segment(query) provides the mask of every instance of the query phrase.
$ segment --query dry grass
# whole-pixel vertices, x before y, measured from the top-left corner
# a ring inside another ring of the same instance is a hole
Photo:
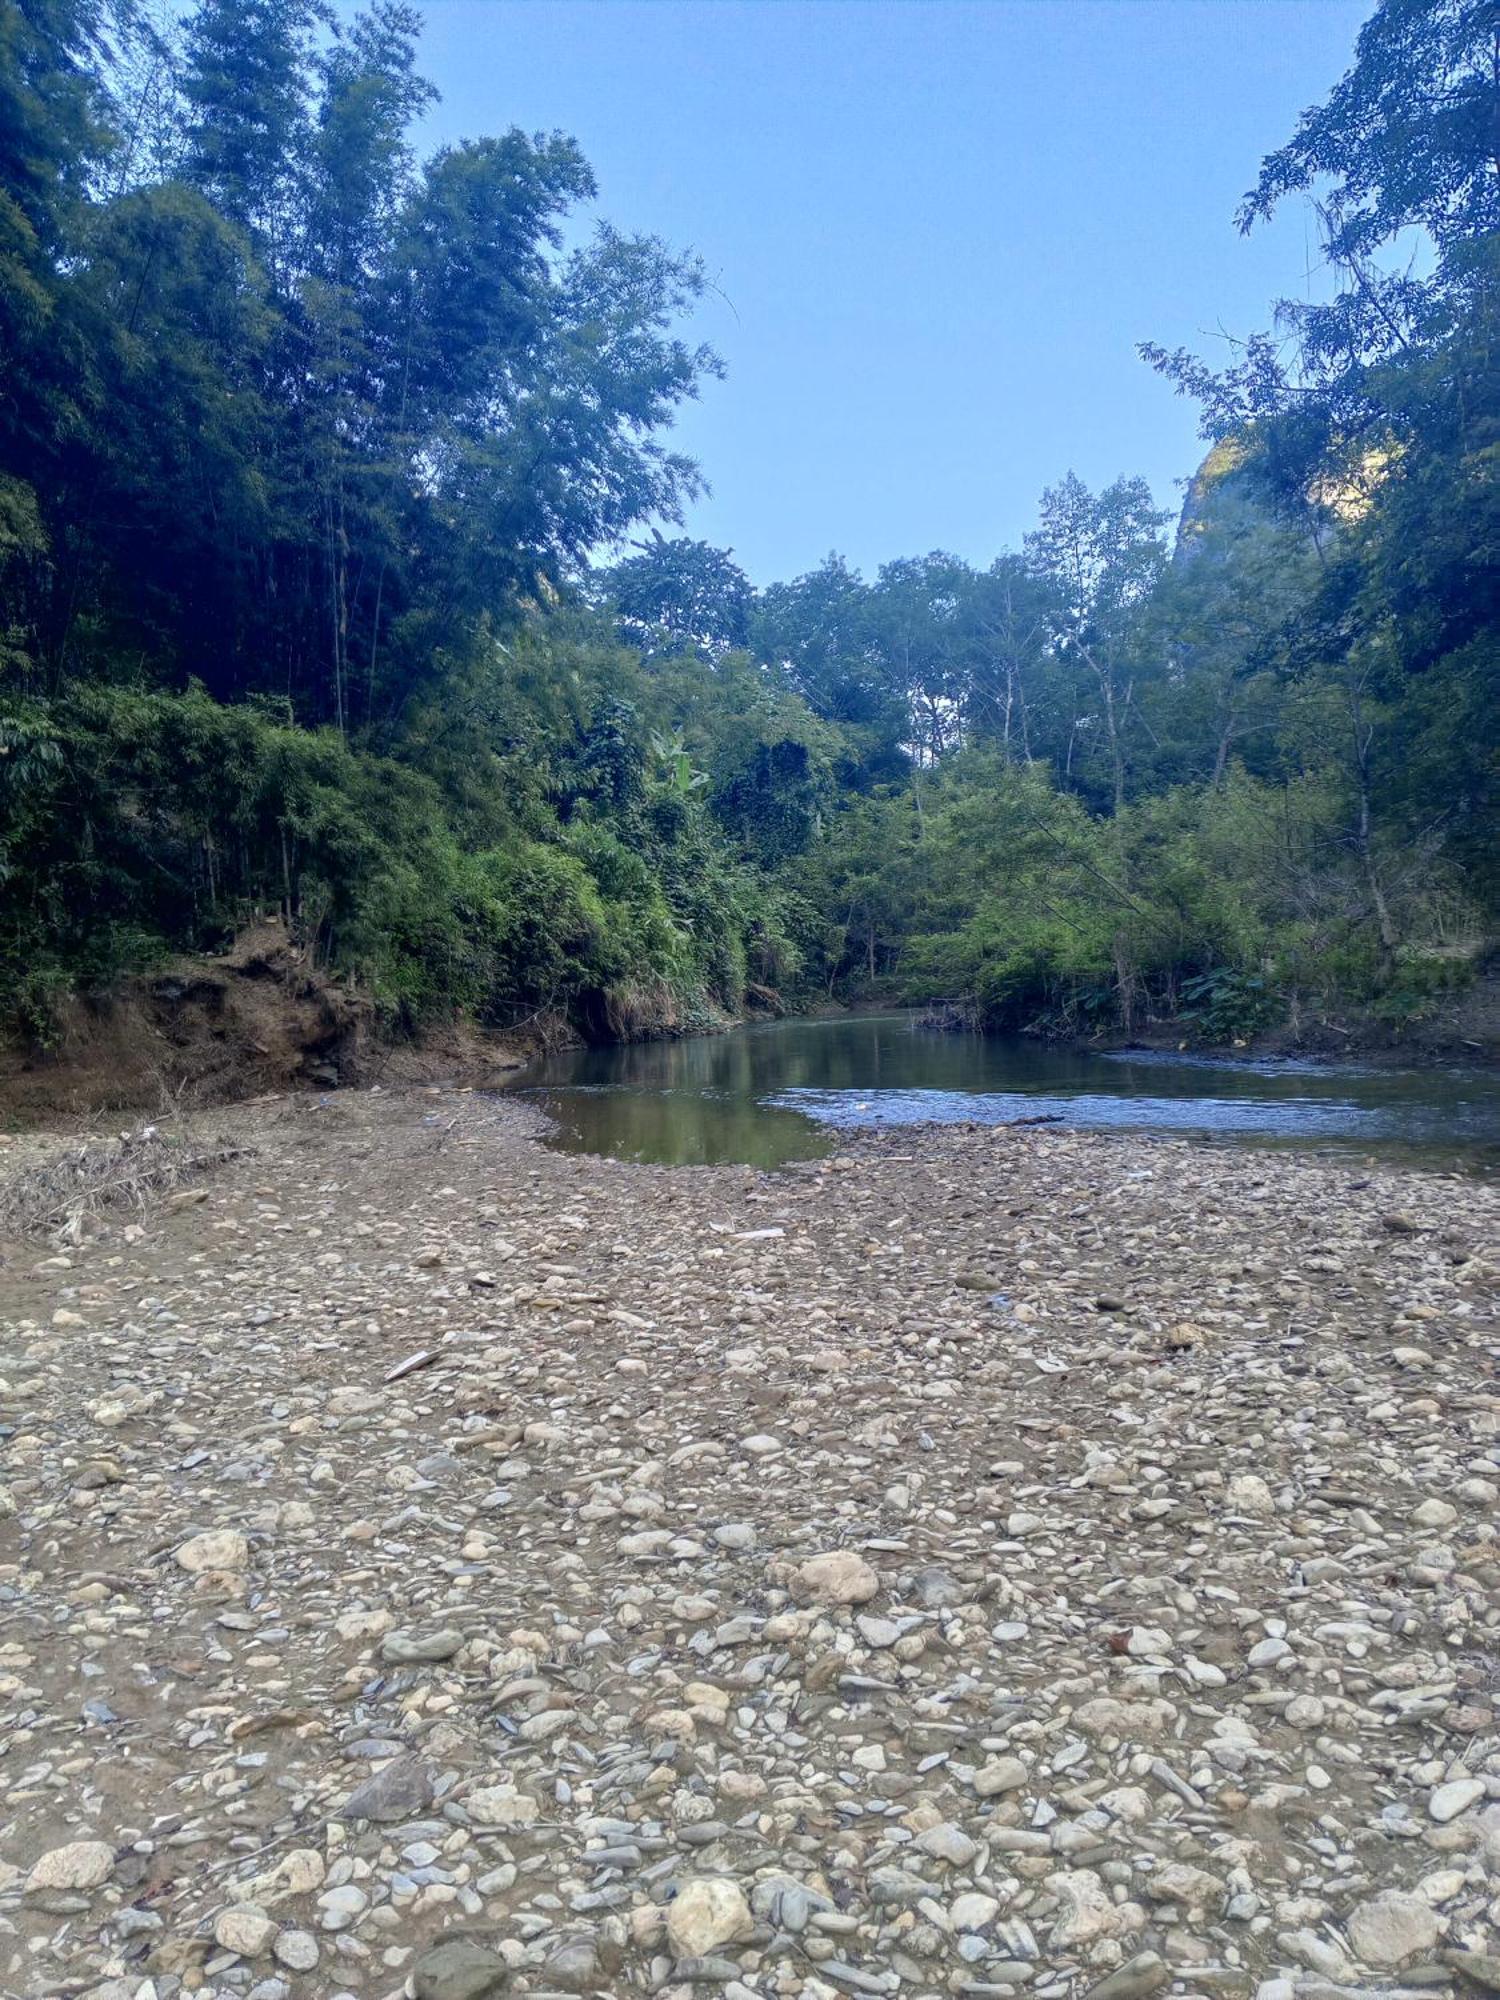
[[[119,1136],[91,1136],[23,1163],[0,1180],[0,1238],[16,1239],[46,1237],[63,1244],[80,1241],[92,1218],[108,1210],[140,1210],[185,1188],[201,1176],[251,1150],[224,1137],[208,1137],[151,1124]]]

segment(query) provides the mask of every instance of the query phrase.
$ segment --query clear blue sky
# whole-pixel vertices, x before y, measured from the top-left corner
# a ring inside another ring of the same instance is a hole
[[[985,562],[1031,526],[1039,490],[1071,468],[1092,484],[1140,471],[1169,506],[1201,454],[1193,411],[1134,356],[1138,339],[1207,346],[1217,326],[1242,332],[1265,323],[1274,295],[1306,292],[1310,234],[1300,209],[1244,241],[1231,217],[1260,160],[1344,71],[1370,0],[618,0],[425,0],[424,67],[443,93],[424,133],[432,141],[519,127],[573,133],[597,172],[600,216],[699,250],[721,294],[706,299],[696,326],[729,367],[679,422],[678,441],[701,461],[714,491],[689,517],[689,532],[731,548],[758,584],[807,570],[836,548],[869,573],[884,559],[942,548]]]

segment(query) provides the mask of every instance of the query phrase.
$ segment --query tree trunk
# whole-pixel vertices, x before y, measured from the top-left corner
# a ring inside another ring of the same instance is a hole
[[[1222,788],[1230,746],[1233,739],[1236,716],[1232,706],[1228,712],[1219,735],[1210,787],[1214,792]]]
[[[1349,691],[1355,769],[1358,791],[1358,815],[1356,843],[1377,923],[1382,958],[1388,965],[1399,945],[1400,938],[1388,905],[1373,849],[1370,786],[1370,750],[1373,728],[1364,721],[1359,687],[1353,686]]]
[[[1118,1004],[1122,1027],[1127,1034],[1133,1033],[1135,1024],[1137,984],[1124,933],[1116,932],[1113,942],[1113,953],[1115,964]]]

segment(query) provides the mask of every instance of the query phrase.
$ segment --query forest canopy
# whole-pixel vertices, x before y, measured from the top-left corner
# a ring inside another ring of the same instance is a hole
[[[1500,85],[1486,0],[1380,0],[1341,82],[1255,174],[1238,221],[1251,230],[1288,200],[1311,204],[1334,282],[1326,301],[1275,304],[1222,364],[1146,345],[1143,356],[1202,408],[1205,457],[1178,516],[1128,472],[1095,491],[1061,467],[1022,545],[979,567],[938,549],[859,574],[836,554],[807,575],[756,589],[732,554],[680,532],[702,474],[671,442],[673,415],[720,366],[690,328],[704,273],[694,254],[594,223],[591,169],[570,137],[513,130],[418,155],[411,135],[433,92],[420,75],[417,10],[390,0],[336,20],[315,0],[201,0],[167,38],[126,0],[0,0],[0,989],[13,1023],[45,1038],[56,997],[224,943],[251,918],[277,911],[321,964],[370,988],[396,1025],[459,1009],[500,1027],[552,1009],[594,1033],[640,1033],[818,997],[948,1001],[984,1023],[1074,1033],[1170,1018],[1187,1033],[1229,1038],[1335,1006],[1409,1023],[1481,968],[1495,926],[1500,596]]]

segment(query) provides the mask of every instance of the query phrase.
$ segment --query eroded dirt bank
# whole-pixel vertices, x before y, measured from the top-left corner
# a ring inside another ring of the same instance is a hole
[[[407,1086],[457,1077],[478,1085],[499,1085],[539,1052],[576,1041],[577,1035],[559,1015],[541,1015],[508,1034],[489,1033],[459,1019],[425,1024],[420,1033],[405,1036],[378,1015],[367,994],[319,968],[279,921],[266,920],[248,929],[220,956],[183,957],[148,974],[123,979],[108,993],[59,1000],[42,1036],[13,1033],[0,1037],[0,1124],[25,1128],[92,1119],[122,1109],[153,1113],[241,1101],[268,1092],[341,1086]]]
[[[1499,1985],[1500,1791],[1500,1410],[1495,1191],[1474,1183],[1059,1131],[900,1134],[782,1174],[627,1167],[546,1152],[521,1106],[455,1093],[311,1097],[218,1115],[215,1130],[252,1149],[141,1213],[112,1209],[74,1245],[16,1244],[0,1276],[5,1480],[0,1545],[0,1992],[142,2000],[221,1996],[755,1995],[1230,1994]]]

